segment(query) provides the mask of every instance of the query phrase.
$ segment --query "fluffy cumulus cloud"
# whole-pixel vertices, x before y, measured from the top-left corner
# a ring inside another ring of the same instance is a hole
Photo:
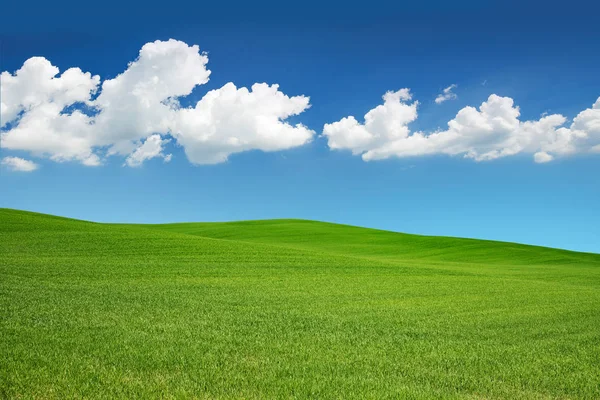
[[[443,89],[443,91],[436,97],[435,102],[436,104],[440,104],[446,101],[456,99],[457,95],[452,91],[458,86],[455,84],[453,84]]]
[[[101,165],[109,156],[123,156],[127,166],[139,166],[146,160],[157,157],[170,160],[171,154],[164,154],[164,147],[172,137],[177,144],[182,145],[189,159],[196,164],[225,162],[230,154],[251,150],[274,151],[302,145],[312,140],[314,132],[302,125],[291,125],[285,121],[288,117],[301,113],[309,107],[309,98],[304,96],[289,97],[280,91],[277,85],[255,84],[251,90],[236,87],[231,83],[210,92],[193,107],[185,108],[180,106],[179,99],[190,94],[193,89],[209,80],[210,72],[207,68],[208,57],[197,48],[175,40],[151,42],[143,46],[137,59],[129,64],[125,70],[114,78],[101,81],[99,76],[73,68],[62,72],[43,57],[29,58],[16,73],[3,72],[1,89],[2,139],[3,148],[26,151],[37,157],[47,157],[55,161],[77,161],[90,166]]]
[[[389,92],[384,97],[384,104],[369,111],[365,116],[365,122],[361,123],[351,116],[324,126],[323,135],[327,138],[329,148],[349,150],[356,155],[361,155],[365,161],[399,157],[419,156],[436,154],[459,155],[479,161],[490,160],[523,153],[532,154],[535,162],[542,163],[549,162],[559,157],[577,153],[600,152],[600,97],[592,107],[579,113],[569,126],[566,117],[558,114],[546,115],[538,120],[521,121],[519,107],[515,105],[513,99],[492,94],[479,108],[465,107],[458,112],[455,118],[448,122],[447,129],[427,133],[410,131],[408,124],[417,119],[417,102],[412,102],[407,88],[396,92]]]
[[[294,125],[284,122],[288,117],[299,114],[309,107],[309,99],[303,96],[289,97],[279,91],[278,85],[254,84],[250,90],[246,88],[238,88],[231,82],[219,89],[210,91],[192,108],[179,110],[172,133],[183,146],[189,160],[196,164],[218,163],[226,160],[229,154],[255,149],[266,151],[281,150],[303,145],[311,140],[314,132],[300,124]]]
[[[73,161],[90,166],[102,165],[111,157],[121,157],[127,166],[138,167],[148,160],[159,158],[166,162],[171,160],[170,146],[179,145],[193,164],[212,164],[226,161],[230,155],[253,150],[276,151],[304,145],[312,140],[315,132],[301,124],[291,124],[289,118],[300,114],[310,107],[308,96],[286,96],[276,84],[256,83],[251,88],[237,87],[232,83],[208,92],[194,104],[185,107],[179,102],[209,80],[208,57],[198,47],[174,40],[145,43],[136,59],[114,78],[103,80],[98,76],[74,67],[62,72],[44,57],[29,58],[17,71],[1,73],[0,132],[3,150],[26,152],[35,157],[48,158],[58,162]],[[536,163],[546,163],[571,154],[591,152],[600,153],[600,99],[570,120],[559,114],[547,115],[535,120],[522,120],[520,110],[511,98],[492,95],[478,107],[465,107],[442,129],[430,132],[412,131],[409,125],[417,119],[419,103],[413,99],[408,88],[384,94],[382,104],[367,112],[362,122],[351,115],[324,126],[323,134],[332,150],[348,150],[366,160],[438,154],[463,156],[480,162],[523,153],[531,155]],[[1,163],[9,169],[32,172],[38,164],[18,157],[5,157]],[[434,100],[438,104],[456,97],[453,83]]]
[[[328,144],[331,149],[349,149],[354,155],[364,154],[374,149],[383,147],[390,143],[407,138],[410,132],[408,124],[416,120],[418,102],[409,103],[412,98],[409,89],[401,89],[395,92],[387,92],[383,97],[384,103],[369,111],[364,117],[365,123],[361,124],[352,116],[346,117],[337,122],[324,125],[323,133],[328,139]]]
[[[0,164],[4,166],[13,171],[31,172],[38,169],[38,165],[32,161],[17,157],[4,157]]]
[[[90,105],[92,95],[96,92],[100,79],[77,68],[68,69],[58,77],[59,70],[44,58],[35,57],[27,60],[19,70],[13,75],[7,72],[1,73],[1,97],[2,129],[10,125],[10,130],[2,132],[2,148],[28,151],[35,155],[46,155],[57,161],[76,159],[88,165],[98,164],[99,160],[90,147],[90,133],[91,119],[78,109],[69,114],[63,112],[66,107],[76,104]]]

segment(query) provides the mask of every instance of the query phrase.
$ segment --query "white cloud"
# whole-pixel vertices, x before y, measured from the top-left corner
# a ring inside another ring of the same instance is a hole
[[[354,117],[348,117],[331,124],[325,124],[323,134],[328,140],[328,144],[331,149],[346,149],[357,155],[361,155],[365,161],[398,157],[418,156],[434,154],[460,155],[479,161],[490,160],[522,153],[534,154],[535,162],[548,162],[559,156],[593,151],[600,146],[600,98],[592,107],[581,112],[569,127],[564,126],[568,120],[560,114],[546,115],[538,120],[528,121],[520,121],[520,111],[511,98],[492,95],[477,109],[473,107],[466,107],[460,110],[454,119],[448,122],[448,129],[430,133],[418,132],[411,133],[407,125],[417,118],[417,102],[409,104],[410,96],[399,96],[391,97],[388,92],[384,98],[384,104],[377,107],[366,114],[364,124],[359,123]]]
[[[309,98],[302,96],[289,97],[278,90],[278,85],[254,84],[251,89],[238,88],[231,82],[219,89],[210,91],[197,103],[195,108],[181,109],[177,114],[172,134],[183,147],[190,161],[196,164],[213,164],[225,161],[230,154],[256,149],[267,151],[281,150],[303,145],[311,140],[314,132],[300,124],[293,126],[282,121],[291,116],[299,114],[309,107]]]
[[[155,157],[169,163],[172,155],[164,153],[164,146],[171,140],[182,147],[193,164],[212,164],[226,161],[230,155],[251,150],[276,151],[304,145],[312,140],[315,132],[301,124],[291,124],[288,119],[310,108],[307,96],[289,96],[280,91],[277,84],[256,83],[249,89],[229,83],[207,93],[191,107],[182,107],[179,100],[208,81],[211,73],[207,68],[208,58],[198,47],[174,40],[147,43],[141,49],[138,57],[114,78],[102,81],[100,77],[75,67],[62,72],[43,57],[29,58],[16,73],[2,72],[0,111],[2,115],[1,138],[3,149],[23,151],[59,162],[76,161],[88,166],[100,166],[110,157],[123,157],[127,166],[138,166]],[[522,121],[519,109],[511,98],[492,95],[478,108],[465,106],[449,123],[446,129],[430,132],[412,132],[409,125],[417,119],[419,102],[413,101],[409,88],[384,94],[382,104],[367,112],[362,123],[352,116],[324,126],[323,133],[331,149],[349,150],[367,160],[435,154],[460,155],[480,161],[520,154],[531,154],[536,162],[546,162],[571,154],[600,151],[600,97],[592,107],[580,112],[569,125],[566,117],[558,114],[544,115],[536,120]],[[437,104],[456,97],[453,83],[435,99]]]
[[[53,105],[62,110],[66,106],[78,102],[87,102],[90,98],[90,94],[96,91],[100,78],[89,73],[84,73],[78,68],[71,68],[65,71],[60,77],[55,76],[60,72],[58,68],[52,65],[49,61],[42,57],[32,57],[26,61],[20,69],[13,75],[7,72],[1,73],[2,87],[2,101],[1,106],[2,118],[2,127],[18,118],[20,112],[28,113],[40,107]]]
[[[344,118],[337,122],[324,125],[323,133],[328,139],[328,144],[331,149],[350,149],[356,156],[372,149],[381,147],[388,143],[405,138],[409,135],[410,131],[407,125],[417,119],[417,102],[407,103],[413,97],[407,88],[394,92],[387,92],[383,97],[384,103],[369,111],[365,116],[365,123],[361,124],[352,116]]]
[[[456,94],[451,91],[457,87],[457,85],[456,84],[452,84],[444,89],[443,89],[442,93],[437,96],[435,100],[435,104],[440,104],[448,100],[452,100],[457,98]]]
[[[134,150],[136,141],[157,133],[168,134],[172,126],[178,105],[177,97],[189,95],[196,86],[207,83],[211,72],[205,68],[209,57],[200,53],[198,46],[189,46],[181,41],[170,40],[165,42],[157,41],[143,46],[137,60],[129,65],[123,73],[114,78],[103,82],[102,90],[95,103],[102,110],[95,119],[98,128],[106,138],[102,145],[110,146],[107,154],[128,154]]]
[[[126,164],[131,167],[136,167],[141,166],[144,161],[157,157],[161,157],[168,163],[171,159],[171,154],[164,155],[163,150],[163,146],[171,141],[167,139],[162,139],[160,135],[156,134],[149,137],[127,157]]]
[[[552,161],[554,158],[553,156],[545,152],[536,152],[534,155],[534,161],[537,163],[544,163]]]
[[[98,163],[97,157],[92,153],[89,142],[90,118],[79,111],[74,111],[69,115],[62,113],[65,107],[78,103],[90,104],[91,95],[95,92],[99,83],[99,77],[83,72],[77,68],[71,68],[58,77],[59,70],[44,58],[36,57],[27,60],[14,76],[4,71],[1,76],[2,126],[13,125],[12,129],[2,133],[3,148],[29,151],[37,156],[48,155],[56,161],[77,159],[85,163]]]
[[[14,171],[30,172],[36,170],[39,166],[35,163],[29,160],[17,157],[3,157],[1,164]]]
[[[299,146],[311,140],[314,132],[301,125],[292,126],[284,121],[287,117],[301,113],[309,107],[309,98],[304,96],[289,97],[280,92],[277,85],[255,84],[250,91],[245,88],[237,88],[231,83],[210,92],[192,108],[181,108],[178,99],[190,94],[194,88],[207,82],[211,73],[206,67],[209,58],[197,48],[176,40],[149,42],[142,47],[137,59],[128,65],[126,70],[112,79],[104,80],[100,85],[100,77],[72,68],[59,75],[59,69],[42,57],[30,58],[14,75],[7,72],[2,73],[1,111],[3,118],[2,145],[7,149],[27,151],[37,156],[45,156],[55,161],[77,161],[90,166],[101,165],[107,156],[126,156],[126,165],[136,166],[153,157],[163,157],[167,163],[171,156],[162,154],[162,145],[167,142],[160,136],[171,135],[183,147],[189,159],[197,164],[224,162],[230,154],[251,150],[273,151]]]

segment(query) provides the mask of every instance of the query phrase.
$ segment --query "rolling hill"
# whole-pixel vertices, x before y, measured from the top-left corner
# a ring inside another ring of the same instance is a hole
[[[103,224],[0,208],[0,397],[9,398],[448,398],[591,398],[600,398],[600,255],[509,243],[412,235],[312,221],[282,220],[151,225]]]

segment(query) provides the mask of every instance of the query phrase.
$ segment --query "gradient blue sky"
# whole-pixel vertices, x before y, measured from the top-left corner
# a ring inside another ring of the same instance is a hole
[[[491,94],[510,97],[520,106],[522,120],[538,119],[542,113],[560,113],[571,119],[594,103],[600,95],[600,4],[596,2],[543,3],[427,2],[391,5],[376,1],[353,6],[310,1],[288,5],[277,2],[242,4],[162,3],[123,7],[119,2],[83,3],[2,5],[0,70],[14,72],[31,56],[44,56],[63,71],[74,66],[109,79],[122,72],[146,42],[172,38],[198,46],[209,55],[210,82],[193,90],[190,102],[232,80],[238,87],[260,82],[277,83],[285,94],[310,96],[311,108],[291,119],[321,133],[323,125],[353,114],[361,122],[364,114],[381,103],[384,92],[408,87],[419,102],[419,116],[410,129],[432,131],[443,127],[466,105],[478,107]],[[171,163],[152,158],[138,168],[123,167],[123,158],[110,158],[100,167],[86,167],[74,162],[57,163],[22,152],[2,148],[0,157],[16,156],[34,160],[41,167],[29,173],[0,168],[0,207],[17,208],[97,221],[136,222],[211,221],[274,218],[314,219],[414,233],[496,239],[587,251],[600,252],[600,154],[578,154],[542,164],[534,163],[529,153],[479,163],[461,156],[431,155],[366,162],[349,151],[330,151],[325,138],[316,136],[310,144],[278,152],[253,151],[232,155],[225,164],[192,166],[181,148],[170,142]],[[457,84],[456,99],[435,105],[434,98],[449,84]]]

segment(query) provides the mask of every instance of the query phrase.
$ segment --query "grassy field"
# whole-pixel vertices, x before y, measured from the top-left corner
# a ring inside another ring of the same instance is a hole
[[[100,224],[0,208],[0,398],[331,398],[594,399],[600,398],[600,255],[489,241],[410,235],[316,222],[291,220],[153,225]]]

